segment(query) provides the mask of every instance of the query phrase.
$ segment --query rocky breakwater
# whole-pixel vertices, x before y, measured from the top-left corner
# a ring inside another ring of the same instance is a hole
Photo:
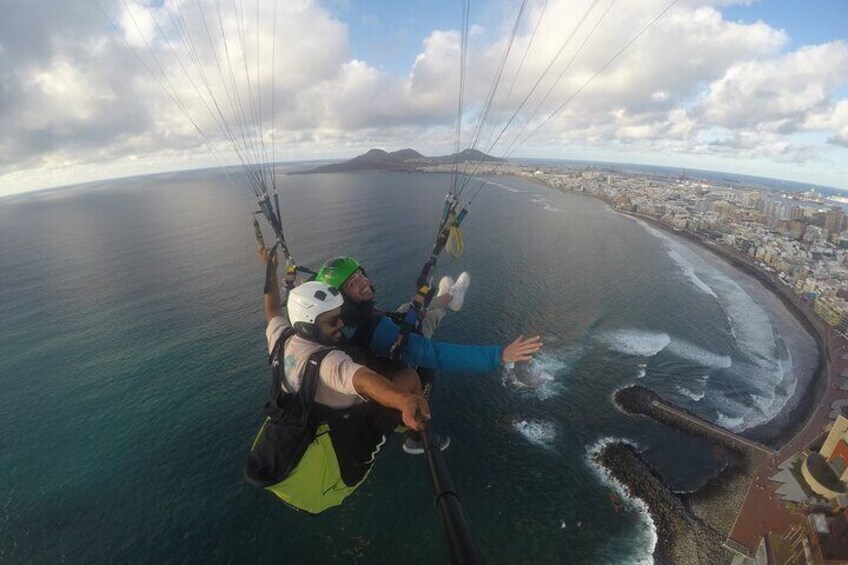
[[[627,414],[645,416],[684,432],[704,439],[713,446],[713,456],[725,462],[722,470],[695,493],[677,495],[667,487],[662,479],[630,444],[622,442],[611,442],[595,455],[596,462],[604,466],[616,480],[625,485],[633,495],[645,501],[657,526],[659,537],[654,557],[661,563],[729,563],[733,554],[722,545],[730,531],[751,479],[759,465],[767,455],[769,449],[752,441],[729,433],[677,407],[671,405],[646,388],[632,386],[617,391],[614,398],[617,408]]]
[[[646,504],[657,529],[657,542],[654,552],[654,560],[659,564],[710,565],[729,562],[732,556],[722,545],[723,536],[690,512],[679,498],[669,491],[660,477],[654,474],[633,446],[623,442],[612,442],[599,450],[593,460],[608,470],[612,477]]]

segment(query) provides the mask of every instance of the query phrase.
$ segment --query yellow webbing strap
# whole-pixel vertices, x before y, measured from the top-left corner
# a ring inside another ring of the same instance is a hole
[[[464,250],[464,245],[462,233],[459,227],[455,226],[450,227],[449,237],[446,246],[448,252],[452,257],[456,259],[460,258]]]

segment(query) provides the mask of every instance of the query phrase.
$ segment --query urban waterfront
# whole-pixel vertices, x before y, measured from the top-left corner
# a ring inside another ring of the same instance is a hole
[[[716,552],[718,543],[735,554],[733,562],[842,562],[848,560],[848,355],[848,285],[845,197],[832,190],[821,193],[813,188],[802,193],[770,192],[743,185],[736,187],[689,179],[684,173],[675,178],[647,178],[590,170],[535,169],[517,173],[561,190],[581,192],[596,196],[623,213],[646,219],[652,224],[696,242],[757,279],[776,294],[817,339],[820,361],[812,382],[794,392],[796,406],[783,425],[773,420],[751,432],[775,445],[774,450],[723,430],[692,414],[667,405],[658,399],[635,410],[728,450],[729,467],[684,505],[661,484],[656,484],[651,468],[626,439],[609,445],[593,456],[637,496],[648,497],[651,514],[664,525],[665,533],[656,551],[664,562],[709,563],[729,557]],[[632,387],[617,393],[642,394],[642,387]],[[733,431],[740,423],[724,421],[721,425]],[[700,519],[697,533],[685,525]]]

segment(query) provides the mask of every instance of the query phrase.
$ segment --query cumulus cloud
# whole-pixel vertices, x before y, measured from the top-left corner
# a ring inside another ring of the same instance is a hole
[[[832,42],[826,44],[801,48],[797,51],[771,59],[742,61],[729,67],[723,76],[711,84],[709,93],[700,104],[696,112],[702,114],[702,119],[714,125],[732,128],[753,128],[768,129],[784,133],[792,133],[804,128],[810,117],[833,106],[835,93],[848,74],[848,44],[841,42]]]
[[[820,114],[815,114],[811,115],[807,122],[807,126],[811,129],[821,129],[827,131],[835,131],[834,135],[828,139],[828,142],[837,145],[848,147],[848,99],[842,99],[829,110]]]
[[[134,161],[166,167],[211,159],[206,141],[228,160],[244,138],[276,142],[280,156],[294,157],[351,154],[372,145],[403,147],[422,143],[432,148],[451,150],[459,83],[460,33],[455,29],[434,29],[421,39],[420,51],[404,73],[386,71],[380,61],[353,57],[349,25],[374,24],[373,14],[354,15],[349,5],[336,14],[321,2],[302,0],[279,2],[275,31],[271,3],[246,4],[238,12],[228,5],[219,18],[214,0],[166,0],[154,3],[137,0],[99,0],[107,18],[91,0],[39,1],[17,4],[0,18],[0,186],[20,185],[27,178],[53,178],[94,167],[102,171],[116,163]],[[726,20],[721,11],[735,0],[682,0],[617,58],[618,51],[668,5],[666,0],[619,2],[580,0],[530,1],[503,67],[500,87],[493,95],[484,128],[476,129],[510,39],[514,2],[501,20],[471,27],[465,74],[465,143],[478,133],[478,146],[497,154],[529,153],[535,149],[566,146],[631,148],[646,152],[792,163],[818,162],[848,148],[848,100],[841,98],[848,74],[848,45],[842,40],[790,49],[790,35],[763,22],[743,23]]]

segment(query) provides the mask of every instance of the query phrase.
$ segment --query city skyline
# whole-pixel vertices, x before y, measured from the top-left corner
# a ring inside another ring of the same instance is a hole
[[[725,0],[652,0],[633,5],[570,0],[470,4],[461,147],[470,146],[504,52],[503,77],[476,147],[499,157],[581,160],[696,169],[787,180],[848,190],[848,43],[845,36],[848,8],[841,2],[821,0],[807,4],[802,13],[789,2],[756,2]],[[215,59],[202,56],[202,47],[184,40],[172,16],[184,15],[191,29],[191,8],[202,4],[175,0],[151,2],[77,0],[11,6],[0,27],[0,196],[77,183],[148,173],[236,164],[235,155],[189,86],[192,74],[177,71],[192,57],[189,49],[200,48],[199,69],[212,69]],[[375,146],[390,150],[413,146],[426,155],[449,154],[455,149],[461,31],[460,2],[393,3],[327,0],[246,7],[220,20],[223,42],[209,33],[209,53],[225,52],[224,27],[238,21],[246,38],[245,69],[254,57],[255,74],[231,78],[255,89],[262,140],[273,144],[274,161],[346,159]],[[275,29],[280,42],[271,49],[267,29]],[[163,82],[178,96],[164,93]]]

